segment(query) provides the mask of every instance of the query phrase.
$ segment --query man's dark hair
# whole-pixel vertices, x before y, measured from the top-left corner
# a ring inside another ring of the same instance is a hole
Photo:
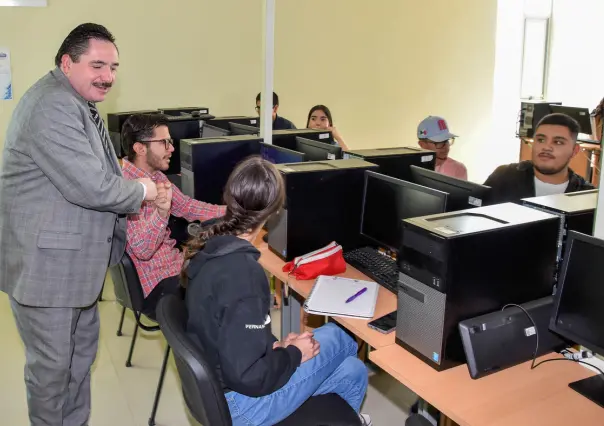
[[[578,122],[573,118],[565,114],[561,113],[554,113],[544,116],[539,122],[537,126],[536,130],[543,125],[557,125],[565,127],[570,131],[573,140],[576,142],[578,135],[580,131],[580,126]]]
[[[137,142],[148,140],[153,137],[155,128],[162,126],[168,126],[169,120],[167,116],[163,114],[132,114],[124,123],[121,130],[122,148],[127,155],[127,159],[132,162],[135,158],[136,154],[132,146]]]
[[[80,25],[71,31],[64,41],[59,49],[55,58],[55,64],[58,68],[60,66],[63,55],[68,54],[73,62],[79,62],[81,55],[85,53],[89,46],[89,40],[94,39],[111,42],[115,45],[115,38],[104,26],[92,23],[86,23]]]
[[[273,107],[278,106],[279,104],[279,99],[278,95],[274,92],[273,93]],[[259,102],[261,99],[261,93],[258,93],[257,97],[256,98],[256,102]]]

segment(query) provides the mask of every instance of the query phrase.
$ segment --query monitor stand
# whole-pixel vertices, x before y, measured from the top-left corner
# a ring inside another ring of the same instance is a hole
[[[580,394],[589,399],[593,402],[604,408],[604,375],[598,373],[598,375],[585,379],[570,383],[569,387]]]

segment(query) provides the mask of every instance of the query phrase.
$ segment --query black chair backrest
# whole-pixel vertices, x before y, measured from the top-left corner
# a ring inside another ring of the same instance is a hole
[[[188,316],[185,302],[173,295],[168,295],[161,299],[156,309],[156,316],[163,334],[172,349],[181,382],[184,399],[193,417],[201,424],[215,426],[232,426],[232,421],[223,390],[214,372],[213,368],[208,362],[202,350],[186,333],[186,327]]]
[[[138,274],[134,264],[129,255],[125,252],[122,258],[118,264],[109,268],[114,286],[115,295],[117,300],[121,305],[134,311],[141,312],[143,307],[144,295]]]

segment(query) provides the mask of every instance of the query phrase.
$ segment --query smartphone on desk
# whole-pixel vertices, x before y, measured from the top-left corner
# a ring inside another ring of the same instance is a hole
[[[368,327],[369,327],[384,334],[387,334],[395,330],[397,318],[397,313],[398,312],[394,311],[386,315],[376,319],[368,323]]]

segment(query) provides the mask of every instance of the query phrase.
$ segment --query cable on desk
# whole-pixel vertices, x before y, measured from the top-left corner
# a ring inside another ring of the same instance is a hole
[[[596,369],[601,374],[604,380],[604,372],[598,367],[584,361],[566,358],[566,357],[561,358],[557,358],[544,360],[536,364],[535,363],[538,351],[539,343],[539,335],[538,329],[535,322],[531,316],[526,309],[519,305],[515,304],[506,304],[502,309],[502,311],[509,307],[516,307],[522,310],[527,316],[531,322],[535,330],[536,341],[536,345],[531,364],[531,370],[532,370],[545,363],[553,361],[570,361],[582,364],[587,365]]]

